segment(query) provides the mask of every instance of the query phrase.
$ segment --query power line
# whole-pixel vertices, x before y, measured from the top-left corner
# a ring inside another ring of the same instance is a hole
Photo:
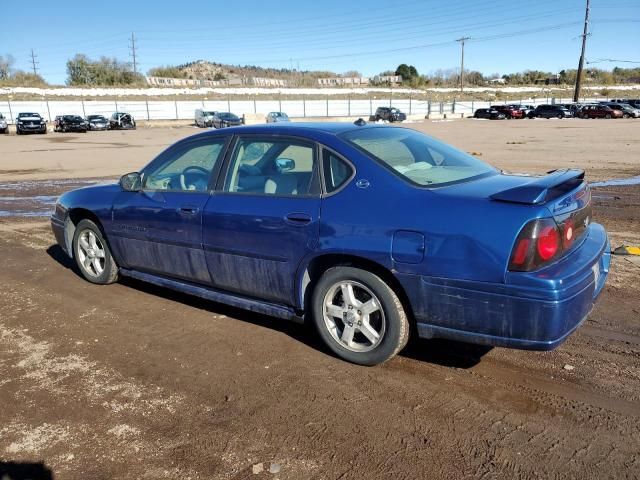
[[[581,54],[579,59],[578,70],[577,70],[575,87],[573,99],[574,102],[578,102],[580,93],[581,85],[581,79],[584,65],[585,57],[586,41],[588,34],[589,13],[590,7],[590,0],[586,0],[586,4],[584,26],[582,37],[582,41]]]
[[[464,45],[466,40],[470,40],[472,38],[470,37],[462,37],[458,39],[455,41],[461,43],[461,58],[460,79],[460,91],[463,92],[464,86]]]
[[[623,60],[619,59],[599,59],[591,61],[586,61],[587,64],[593,64],[606,62],[617,63],[623,63],[640,64],[640,61]]]
[[[136,51],[135,37],[133,31],[131,34],[131,44],[130,46],[131,54],[133,62],[133,69],[134,73],[137,73]]]
[[[37,61],[36,62],[37,55],[34,54],[34,50],[32,48],[31,51],[31,61],[33,73],[34,75],[38,75],[37,73],[38,67],[36,66],[40,63]]]

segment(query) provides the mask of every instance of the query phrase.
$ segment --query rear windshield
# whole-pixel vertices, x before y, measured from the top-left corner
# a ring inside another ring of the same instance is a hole
[[[448,185],[463,182],[479,177],[497,173],[494,168],[467,154],[414,130],[404,128],[381,127],[357,129],[351,130],[340,135],[344,139],[379,161],[403,178],[419,186],[431,187]]]

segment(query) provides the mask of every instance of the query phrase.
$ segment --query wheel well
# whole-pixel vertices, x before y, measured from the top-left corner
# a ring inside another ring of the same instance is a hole
[[[357,256],[341,254],[328,254],[314,258],[308,265],[304,273],[304,277],[302,283],[302,294],[303,306],[311,305],[311,296],[319,279],[325,271],[333,267],[340,266],[349,266],[366,270],[378,276],[390,286],[398,296],[409,319],[412,321],[413,317],[413,312],[407,295],[403,287],[396,277],[385,267],[373,261]]]
[[[94,222],[100,229],[104,236],[104,231],[101,223],[97,216],[92,211],[82,208],[73,208],[68,212],[68,216],[65,225],[65,238],[67,249],[70,256],[73,256],[72,242],[76,227],[79,222],[84,219],[88,219]]]

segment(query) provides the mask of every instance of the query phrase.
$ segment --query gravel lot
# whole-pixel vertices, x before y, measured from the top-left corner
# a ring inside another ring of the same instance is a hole
[[[366,368],[345,363],[328,354],[310,329],[127,280],[104,288],[82,280],[54,242],[45,216],[59,193],[76,186],[115,177],[141,167],[167,144],[199,130],[182,127],[141,129],[129,132],[0,136],[0,407],[0,473],[13,467],[6,462],[42,463],[58,479],[234,479],[257,478],[304,479],[546,478],[613,479],[640,478],[640,297],[637,292],[640,264],[631,257],[614,256],[608,284],[589,320],[556,351],[543,353],[484,348],[444,341],[413,341],[403,353],[382,367]],[[412,123],[406,126],[427,132],[506,170],[542,172],[561,167],[584,168],[590,181],[640,175],[640,120],[549,120],[495,121],[461,120]],[[594,188],[595,216],[608,229],[613,245],[640,244],[640,185]]]

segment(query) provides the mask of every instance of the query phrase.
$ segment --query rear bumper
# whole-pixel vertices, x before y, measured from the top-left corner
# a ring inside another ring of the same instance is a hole
[[[500,284],[472,281],[462,281],[404,275],[399,277],[409,294],[416,319],[419,336],[425,338],[444,338],[486,345],[535,350],[550,350],[558,346],[586,319],[605,283],[610,263],[610,245],[605,231],[600,225],[592,224],[583,245],[557,263],[536,272],[508,272],[505,284]]]

